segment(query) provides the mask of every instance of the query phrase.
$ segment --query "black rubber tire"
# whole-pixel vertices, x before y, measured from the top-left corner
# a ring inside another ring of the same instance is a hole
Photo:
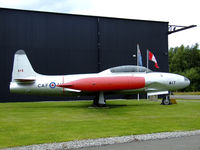
[[[170,105],[171,104],[170,100],[167,96],[163,98],[162,103],[164,105]]]

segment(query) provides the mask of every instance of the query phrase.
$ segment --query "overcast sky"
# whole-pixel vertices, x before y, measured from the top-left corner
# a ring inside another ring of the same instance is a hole
[[[169,35],[169,47],[181,46],[181,44],[193,46],[196,42],[200,44],[200,10],[199,12],[200,4],[200,0],[139,0],[0,0],[0,7],[6,8],[10,8],[30,10],[34,10],[54,12],[70,13],[75,14],[93,15],[110,17],[114,17],[134,19],[150,20],[161,21],[167,21],[171,25],[181,25],[185,26],[192,25],[197,25],[197,27]]]

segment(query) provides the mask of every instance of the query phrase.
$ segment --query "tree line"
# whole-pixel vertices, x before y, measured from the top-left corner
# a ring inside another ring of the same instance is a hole
[[[187,46],[181,45],[180,47],[170,48],[169,51],[169,72],[174,73],[176,73],[184,76],[188,78],[191,82],[190,86],[183,90],[186,91],[200,91],[200,51],[198,43],[193,46]]]

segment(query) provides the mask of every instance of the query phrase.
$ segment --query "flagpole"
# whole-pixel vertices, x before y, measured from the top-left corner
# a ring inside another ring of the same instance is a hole
[[[139,45],[137,43],[137,73],[138,71],[138,60],[139,62],[138,57],[138,53]]]
[[[137,44],[137,72],[138,70],[139,61],[138,54],[139,44]],[[139,92],[137,95],[138,100],[138,102],[140,98],[139,97]]]
[[[149,59],[148,61],[149,55],[148,57],[149,50],[147,48],[147,57],[146,55],[147,59],[147,71],[149,66],[148,65]]]
[[[147,74],[148,66],[148,52],[149,50],[147,48],[147,53],[146,58],[147,56],[146,60],[147,58],[147,64],[146,62],[147,68],[146,72]],[[148,93],[147,95],[147,101],[148,99]]]
[[[137,67],[138,65],[138,51],[139,45],[137,43],[137,60],[136,58],[137,62]]]

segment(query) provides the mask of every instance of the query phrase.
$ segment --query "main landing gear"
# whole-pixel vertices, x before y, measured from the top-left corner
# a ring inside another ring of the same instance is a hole
[[[168,95],[167,95],[162,99],[162,103],[160,104],[164,105],[168,105],[172,104],[170,100],[170,96]]]
[[[96,107],[106,107],[106,101],[104,97],[104,93],[103,92],[99,92],[95,97],[93,101],[93,106]]]
[[[103,92],[99,92],[99,94],[98,92],[93,101],[93,106],[96,107],[106,107],[106,101],[104,97],[104,93]],[[170,96],[168,95],[167,95],[163,97],[162,102],[161,104],[164,105],[168,105],[172,104],[170,100]]]

